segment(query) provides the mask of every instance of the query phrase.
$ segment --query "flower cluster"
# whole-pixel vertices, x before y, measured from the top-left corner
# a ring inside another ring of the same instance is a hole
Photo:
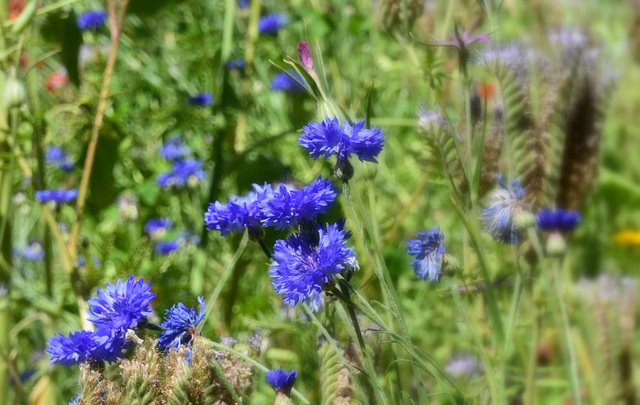
[[[409,255],[416,256],[411,264],[418,278],[432,282],[439,282],[442,276],[441,269],[441,259],[446,251],[444,244],[444,236],[440,230],[436,228],[426,232],[417,233],[418,240],[413,240],[407,241],[407,250]]]
[[[101,10],[97,11],[89,11],[84,13],[77,18],[77,24],[80,29],[85,31],[89,30],[94,31],[100,29],[104,25],[108,18],[108,14],[104,11]]]
[[[146,317],[151,311],[150,304],[155,298],[155,294],[150,291],[150,285],[142,280],[135,280],[132,275],[124,282],[119,279],[116,285],[107,282],[107,290],[97,290],[98,298],[89,300],[90,309],[88,320],[93,322],[96,326],[96,331],[82,331],[71,333],[66,337],[60,334],[50,338],[46,352],[51,355],[51,364],[59,362],[64,365],[69,366],[83,362],[113,362],[123,357],[123,352],[128,346],[126,335],[127,331],[146,324]]]
[[[202,181],[206,179],[206,174],[202,168],[203,164],[200,160],[192,159],[185,160],[178,160],[174,161],[172,171],[167,173],[161,174],[157,179],[157,184],[164,189],[181,188],[187,185],[191,187],[195,187]]]
[[[190,187],[195,187],[202,181],[206,179],[206,174],[202,168],[203,164],[202,161],[190,157],[191,151],[180,136],[177,135],[170,138],[163,146],[160,151],[160,155],[166,159],[172,162],[172,171],[159,175],[156,180],[157,184],[164,189],[182,188],[186,185]]]
[[[498,183],[500,187],[492,193],[488,208],[482,210],[480,218],[486,231],[491,235],[494,240],[512,244],[518,244],[520,240],[520,234],[514,221],[515,217],[523,211],[522,202],[525,196],[525,190],[520,185],[516,179],[512,179],[512,190],[509,189],[503,180],[500,177]]]
[[[168,230],[172,227],[172,221],[168,218],[161,218],[157,219],[149,219],[145,225],[144,232],[152,239],[162,239],[165,235]]]

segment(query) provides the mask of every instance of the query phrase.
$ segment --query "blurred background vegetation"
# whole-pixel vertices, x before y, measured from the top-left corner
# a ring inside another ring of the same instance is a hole
[[[82,328],[75,295],[92,296],[99,287],[132,274],[150,281],[157,296],[153,309],[160,315],[178,301],[195,306],[197,296],[210,296],[228,265],[235,265],[204,325],[203,336],[215,339],[225,335],[243,339],[259,327],[270,344],[260,361],[273,368],[296,368],[301,376],[295,386],[313,403],[319,403],[316,350],[318,336],[301,313],[292,312],[273,291],[262,250],[250,243],[236,263],[231,262],[242,237],[204,231],[203,215],[209,203],[249,192],[251,183],[286,182],[303,185],[332,172],[331,163],[311,160],[297,143],[301,127],[319,118],[313,101],[303,93],[273,92],[271,82],[287,55],[297,59],[296,46],[302,39],[321,49],[333,97],[354,118],[370,117],[371,124],[383,128],[385,147],[377,166],[357,162],[355,183],[370,210],[384,255],[401,300],[415,344],[443,364],[459,353],[473,353],[478,347],[467,337],[450,300],[449,284],[429,284],[416,279],[404,243],[420,231],[439,226],[446,236],[447,250],[454,256],[462,256],[463,228],[451,205],[447,183],[430,170],[429,155],[417,128],[417,112],[422,104],[434,105],[434,93],[449,106],[461,101],[456,50],[422,45],[448,39],[455,26],[469,33],[489,35],[493,43],[518,42],[550,51],[549,30],[576,27],[588,35],[617,80],[602,131],[600,168],[594,189],[582,209],[583,222],[570,242],[566,278],[576,280],[604,273],[637,277],[640,245],[640,169],[640,3],[636,1],[470,1],[375,1],[265,0],[241,9],[234,0],[204,2],[130,0],[101,128],[77,248],[86,263],[70,281],[41,208],[32,196],[36,189],[78,188],[96,113],[105,67],[112,44],[108,27],[94,32],[79,31],[75,17],[88,10],[106,9],[106,2],[72,0],[42,1],[20,32],[14,29],[21,17],[11,20],[6,10],[20,2],[1,1],[4,43],[0,50],[5,81],[13,75],[24,83],[27,94],[16,130],[15,146],[22,156],[2,160],[10,179],[12,199],[6,220],[5,250],[21,251],[33,240],[41,241],[46,257],[34,263],[14,254],[3,276],[2,355],[9,367],[1,371],[0,403],[65,404],[77,390],[77,369],[50,365],[43,351],[48,337]],[[172,191],[157,187],[156,178],[171,167],[158,153],[163,144],[176,133],[183,137],[196,158],[203,160],[208,179],[195,186]],[[556,367],[562,362],[554,329],[544,329],[540,342],[548,351],[539,403],[560,403],[569,395]],[[199,245],[188,244],[169,256],[157,255],[143,230],[148,219],[168,217],[175,223],[168,240],[184,231],[199,237]],[[533,313],[525,307],[514,339],[517,347],[509,363],[516,375],[527,350]],[[291,23],[275,36],[258,35],[256,24],[259,16],[272,13],[288,14]],[[63,147],[72,157],[76,168],[68,174],[43,163],[44,154],[51,145]],[[353,283],[370,299],[379,297],[378,284],[368,282],[374,273],[358,247],[361,268]],[[58,205],[53,212],[66,242],[77,215],[73,205]],[[490,333],[482,308],[481,292],[472,291],[462,296],[476,312],[480,337]],[[135,195],[136,219],[126,221],[116,199],[123,195]],[[250,403],[268,403],[272,396],[259,374]],[[510,249],[489,243],[491,263],[512,262]],[[212,106],[190,106],[187,98],[203,91],[215,97]],[[474,379],[460,383],[480,399],[486,383]],[[474,269],[461,269],[460,279],[471,286],[482,280]],[[505,315],[511,298],[509,286],[497,289]],[[239,57],[247,61],[245,70],[228,70],[225,62]],[[591,354],[585,345],[579,354],[584,373],[588,374]],[[435,402],[443,401],[435,381],[427,380]],[[392,368],[392,353],[383,350],[381,364]],[[416,398],[406,381],[400,399]],[[267,246],[285,234],[267,233]],[[332,210],[333,220],[345,214],[344,206]],[[481,45],[471,49],[474,58]],[[385,386],[396,384],[390,376]],[[29,184],[22,181],[31,172]]]

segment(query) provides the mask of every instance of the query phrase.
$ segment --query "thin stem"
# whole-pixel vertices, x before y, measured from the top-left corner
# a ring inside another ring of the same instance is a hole
[[[341,280],[340,285],[340,289],[342,293],[346,300],[347,308],[348,313],[351,319],[357,338],[359,345],[364,356],[366,355],[365,350],[365,344],[360,328],[359,323],[352,304],[353,304],[348,287],[343,284],[347,281]]]
[[[269,248],[266,245],[262,239],[260,239],[258,243],[267,257],[267,259],[271,260],[272,259],[272,255]]]
[[[92,129],[78,194],[77,207],[77,216],[71,232],[70,249],[70,253],[72,257],[76,257],[77,251],[77,242],[86,201],[87,195],[87,191],[93,167],[94,160],[99,137],[99,132],[102,127],[111,78],[114,70],[121,32],[124,21],[125,12],[128,4],[128,0],[122,0],[118,18],[116,21],[115,0],[108,0],[108,5],[112,44],[105,69],[101,90],[99,96],[95,119]]]
[[[534,309],[535,313],[533,321],[531,339],[531,346],[527,371],[525,394],[525,405],[535,405],[535,389],[536,371],[538,359],[538,347],[540,331],[540,316],[536,308]]]
[[[554,258],[552,261],[554,290],[561,314],[563,330],[565,335],[566,343],[566,348],[568,352],[570,362],[568,366],[569,367],[572,386],[573,403],[577,405],[581,405],[580,384],[576,356],[572,338],[570,324],[562,295],[560,283],[560,258]]]
[[[397,295],[391,282],[386,265],[380,255],[380,260],[383,268],[377,264],[365,242],[362,226],[354,207],[349,182],[343,182],[343,192],[346,204],[361,245],[379,281],[383,291],[383,295],[386,301],[395,315],[403,337],[407,344],[410,344],[411,340],[408,328],[405,322],[399,306],[397,302]],[[418,390],[421,400],[425,399],[425,392],[420,369],[415,363],[411,363],[415,382],[418,386]]]

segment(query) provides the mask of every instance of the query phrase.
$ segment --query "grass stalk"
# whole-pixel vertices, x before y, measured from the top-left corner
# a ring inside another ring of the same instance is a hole
[[[77,255],[77,243],[86,201],[88,188],[94,162],[99,136],[99,132],[102,126],[111,79],[114,71],[118,48],[126,10],[129,0],[121,0],[119,14],[116,21],[115,0],[108,0],[108,4],[109,18],[111,30],[111,48],[108,57],[98,102],[94,124],[92,128],[79,189],[76,208],[77,212],[77,216],[72,228],[70,244],[70,254],[74,259]]]

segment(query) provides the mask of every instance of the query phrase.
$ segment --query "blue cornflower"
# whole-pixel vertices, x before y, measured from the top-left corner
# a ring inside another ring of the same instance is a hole
[[[277,394],[281,393],[287,396],[289,396],[292,388],[297,378],[298,374],[297,370],[291,370],[290,372],[286,372],[281,369],[276,370],[270,370],[266,373],[266,377],[267,381],[272,388]]]
[[[249,0],[239,0],[238,3],[237,2],[239,8],[244,9],[248,8],[250,4]]]
[[[200,238],[192,232],[188,231],[181,231],[176,239],[177,243],[181,246],[188,244],[194,245],[198,246],[200,242]]]
[[[180,179],[186,184],[193,186],[198,184],[202,180],[206,179],[206,173],[202,169],[203,164],[202,161],[195,159],[188,159],[174,162],[173,169],[174,175]]]
[[[97,329],[96,333],[98,342],[110,350],[117,340],[124,337],[128,329],[133,329],[146,320],[146,316],[151,312],[150,305],[157,295],[150,291],[150,283],[146,283],[141,279],[135,280],[132,275],[124,282],[119,279],[116,285],[108,283],[106,290],[97,290],[98,298],[87,301],[91,307],[87,320],[95,323]]]
[[[24,259],[28,261],[34,262],[43,260],[45,255],[43,247],[41,242],[34,240],[29,241],[28,245],[19,251],[20,256]]]
[[[322,156],[325,160],[333,155],[337,155],[338,161],[343,161],[351,157],[351,154],[355,154],[362,161],[368,161],[377,163],[376,157],[381,153],[385,137],[381,135],[382,131],[374,126],[372,129],[364,129],[364,119],[351,126],[346,120],[341,127],[337,118],[331,119],[327,116],[322,123],[311,123],[307,126],[303,127],[303,134],[299,140],[299,144],[309,151],[314,160]]]
[[[199,297],[198,301],[200,304],[200,311],[196,312],[195,306],[189,309],[182,303],[175,305],[165,313],[165,319],[161,326],[165,331],[159,336],[158,345],[161,350],[166,350],[170,348],[178,349],[179,345],[189,345],[198,334],[198,324],[204,319],[205,311],[205,305],[203,297]]]
[[[84,255],[80,255],[77,260],[77,267],[80,268],[85,268],[87,264],[87,263],[86,259]],[[91,261],[94,267],[95,268],[99,268],[101,267],[101,263],[99,259],[94,255],[91,255]]]
[[[276,36],[281,29],[289,25],[290,20],[288,16],[284,14],[269,14],[271,15],[266,15],[260,18],[258,22],[258,29],[259,33],[265,35]]]
[[[580,224],[581,220],[579,213],[575,211],[565,211],[562,209],[558,209],[554,211],[546,209],[541,209],[536,216],[536,223],[539,229],[548,232],[567,233],[572,231]]]
[[[35,197],[39,202],[44,203],[50,202],[52,201],[58,203],[69,203],[77,198],[78,194],[77,190],[42,190],[35,192]]]
[[[225,204],[219,202],[211,203],[207,211],[204,215],[205,224],[208,230],[219,230],[222,236],[227,236],[233,232],[239,232],[246,228],[252,227],[255,228],[260,228],[260,211],[258,205],[259,201],[266,199],[272,192],[271,186],[265,182],[264,187],[253,183],[254,192],[249,192],[247,196],[238,198]]]
[[[104,25],[108,18],[108,14],[104,11],[101,10],[97,11],[89,11],[82,14],[77,18],[77,23],[78,27],[82,30],[98,30]]]
[[[200,181],[206,179],[206,174],[202,168],[203,164],[200,160],[192,159],[188,159],[186,160],[176,160],[173,164],[173,168],[171,172],[159,175],[156,181],[159,186],[165,189],[177,188],[181,188],[187,185],[191,187],[197,186]]]
[[[155,242],[154,247],[154,253],[157,255],[165,256],[180,250],[180,246],[179,242],[174,240],[175,241],[159,241]]]
[[[304,220],[315,220],[319,214],[328,214],[328,208],[336,205],[335,200],[337,193],[337,189],[330,180],[324,180],[320,177],[305,188],[298,190],[289,190],[285,185],[281,185],[279,190],[271,194],[265,199],[260,201],[259,204],[261,219],[264,226],[274,226],[277,230],[286,229],[294,226]]]
[[[71,172],[74,168],[75,164],[72,159],[70,155],[64,151],[61,147],[55,146],[50,146],[47,151],[45,163],[52,166],[57,167],[66,172]]]
[[[98,343],[96,332],[86,331],[71,332],[68,337],[61,334],[56,335],[48,340],[48,348],[44,351],[52,356],[50,364],[60,363],[66,366],[71,366],[83,362],[102,361],[113,362],[120,358],[124,357],[121,350],[124,345],[124,340],[120,341],[118,345],[114,345],[109,349]]]
[[[300,93],[304,92],[304,88],[298,83],[306,84],[304,80],[299,74],[292,70],[288,70],[288,73],[295,78],[298,82],[294,81],[290,76],[283,72],[277,74],[272,81],[271,86],[271,91],[276,91],[290,93]]]
[[[147,235],[153,239],[159,239],[163,237],[167,233],[165,232],[172,227],[172,223],[170,219],[166,218],[162,218],[158,219],[150,219],[146,224],[144,230]]]
[[[163,146],[160,151],[161,156],[168,160],[172,160],[181,159],[187,157],[191,152],[190,148],[186,145],[183,139],[180,135],[175,135],[168,139]]]
[[[241,58],[236,58],[238,59],[229,60],[226,65],[227,70],[244,70],[246,66],[246,62]]]
[[[341,224],[326,225],[325,229],[319,228],[317,244],[308,237],[294,234],[286,240],[278,240],[274,247],[274,260],[268,273],[273,279],[272,283],[277,294],[284,294],[284,302],[293,307],[299,302],[308,300],[313,293],[320,294],[323,286],[332,281],[334,276],[350,268],[350,263],[356,255],[351,248],[346,248],[346,232],[342,229]]]
[[[494,240],[512,244],[518,244],[520,239],[519,232],[514,222],[514,218],[522,212],[522,201],[525,196],[525,191],[515,178],[512,181],[512,190],[509,189],[503,180],[500,177],[498,182],[500,187],[493,192],[487,208],[482,210],[480,218],[484,226],[485,231],[489,233]]]
[[[418,240],[411,240],[407,241],[407,248],[408,254],[416,257],[411,264],[418,278],[432,282],[439,282],[442,276],[441,269],[441,257],[446,252],[444,244],[444,236],[439,228],[434,228],[427,232],[417,233]]]
[[[199,106],[209,106],[213,104],[214,100],[213,96],[209,93],[204,92],[195,95],[188,98],[188,102],[190,105]]]

